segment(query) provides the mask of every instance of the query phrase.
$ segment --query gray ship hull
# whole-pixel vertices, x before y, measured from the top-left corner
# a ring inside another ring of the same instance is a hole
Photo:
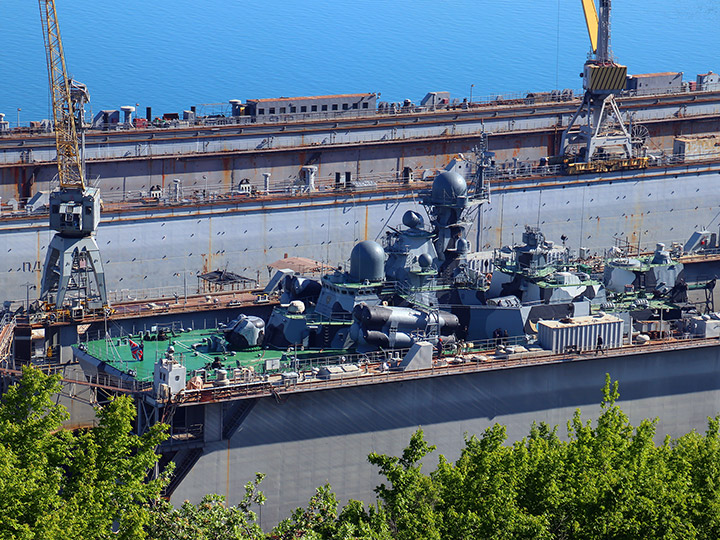
[[[97,234],[112,302],[132,298],[152,298],[197,290],[196,274],[222,267],[262,282],[269,278],[267,265],[286,256],[305,256],[333,266],[344,263],[356,241],[381,238],[385,226],[397,226],[404,211],[417,208],[417,192],[409,188],[396,191],[371,191],[355,194],[324,192],[311,196],[259,199],[249,198],[242,201],[134,209],[105,213]],[[685,242],[695,229],[716,228],[720,193],[720,164],[712,163],[616,172],[602,175],[560,176],[504,179],[493,183],[490,204],[483,206],[481,215],[468,237],[473,247],[493,248],[518,241],[526,224],[540,226],[548,239],[558,242],[563,234],[572,248],[586,247],[599,253],[614,244],[617,237],[627,238],[632,245],[653,249],[655,242]],[[0,273],[3,277],[0,300],[25,301],[27,283],[39,287],[28,292],[32,301],[39,289],[44,257],[51,236],[45,216],[33,218],[7,218],[0,221]]]

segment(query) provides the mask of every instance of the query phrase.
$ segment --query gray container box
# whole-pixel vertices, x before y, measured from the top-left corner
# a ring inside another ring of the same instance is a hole
[[[622,345],[624,325],[623,319],[607,314],[571,318],[560,320],[539,321],[537,325],[539,341],[542,347],[555,353],[561,353],[568,350],[587,351],[596,349],[598,336],[602,336],[603,342],[603,348],[617,348]]]

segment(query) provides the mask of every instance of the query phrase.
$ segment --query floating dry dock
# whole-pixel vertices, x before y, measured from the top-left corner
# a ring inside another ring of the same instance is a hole
[[[134,392],[140,403],[140,427],[161,417],[172,424],[172,438],[161,447],[166,460],[172,458],[177,464],[178,475],[170,488],[173,500],[197,499],[205,492],[225,493],[232,503],[242,497],[242,485],[259,470],[268,474],[263,486],[270,503],[263,510],[263,524],[270,525],[293,508],[304,503],[316,486],[329,481],[342,500],[352,497],[372,501],[375,472],[364,459],[369,451],[400,452],[413,430],[422,425],[428,440],[438,445],[439,451],[454,459],[466,433],[478,433],[497,420],[507,425],[511,441],[526,434],[531,421],[564,422],[577,406],[592,415],[605,372],[622,381],[623,408],[633,419],[658,413],[661,419],[657,432],[678,435],[692,428],[703,429],[708,411],[720,408],[720,342],[703,334],[683,339],[677,336],[607,349],[606,355],[596,356],[594,351],[557,353],[534,346],[509,346],[499,351],[490,343],[476,344],[471,352],[435,358],[427,368],[399,371],[392,369],[400,354],[317,358],[294,371],[292,351],[281,353],[281,367],[293,371],[261,373],[266,362],[258,358],[252,381],[242,370],[221,385],[210,375],[201,387],[192,388],[188,381],[183,390],[171,396],[148,381]],[[331,360],[354,366],[343,375],[320,369]],[[94,347],[104,348],[102,340],[76,353],[83,363],[104,358],[90,354]],[[114,367],[134,370],[130,350],[120,345],[121,360]],[[90,378],[107,386],[120,379],[100,372]],[[188,343],[202,336],[187,332]],[[157,342],[159,350],[167,347],[171,341]],[[233,365],[225,365],[228,374],[233,374]],[[154,350],[146,344],[146,355]]]

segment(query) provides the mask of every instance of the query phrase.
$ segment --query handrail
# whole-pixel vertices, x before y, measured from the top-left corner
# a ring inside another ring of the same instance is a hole
[[[335,379],[322,380],[318,379],[304,380],[289,383],[281,381],[256,381],[222,387],[212,387],[200,389],[184,390],[179,395],[179,403],[190,403],[207,402],[270,396],[280,397],[284,394],[338,388],[349,386],[362,386],[390,382],[395,382],[441,376],[574,361],[585,361],[595,358],[593,351],[556,353],[544,350],[525,353],[515,353],[496,355],[489,351],[471,353],[446,357],[453,362],[441,366],[433,364],[431,368],[408,372],[387,370],[383,371],[358,370],[357,374]],[[690,343],[695,347],[717,346],[719,343],[717,338],[700,338],[692,336],[665,340],[644,345],[624,345],[618,348],[606,349],[604,357],[612,357],[651,353],[675,348],[677,344]]]

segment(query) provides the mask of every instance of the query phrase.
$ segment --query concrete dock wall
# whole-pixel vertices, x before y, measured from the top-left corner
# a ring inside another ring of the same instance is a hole
[[[180,180],[187,195],[195,191],[229,192],[245,179],[260,189],[264,186],[262,173],[270,173],[275,186],[296,180],[302,165],[317,165],[319,178],[330,178],[337,172],[352,171],[354,178],[396,174],[407,167],[419,170],[443,167],[456,153],[469,153],[478,141],[478,136],[483,130],[490,134],[490,150],[495,152],[498,163],[512,164],[514,160],[531,161],[558,153],[561,133],[577,106],[577,102],[568,102],[411,114],[384,115],[327,122],[296,122],[283,125],[259,124],[109,132],[89,132],[86,138],[88,178],[98,179],[105,200],[124,200],[157,185],[170,189],[175,178]],[[622,104],[625,120],[648,128],[650,152],[671,148],[677,135],[711,134],[720,131],[720,92],[709,92],[690,96],[685,94],[625,99]],[[39,190],[49,190],[56,173],[54,139],[49,136],[0,138],[0,196],[6,204],[10,199],[24,200]]]
[[[105,267],[108,286],[114,298],[152,294],[169,296],[183,292],[184,283],[196,288],[196,273],[222,268],[261,281],[268,280],[267,264],[287,256],[305,256],[334,266],[345,263],[356,241],[380,239],[386,226],[398,227],[405,210],[419,208],[418,193],[410,189],[403,191],[382,191],[357,194],[328,192],[312,198],[294,197],[278,200],[247,199],[241,202],[142,209],[104,214],[97,236]],[[720,198],[720,166],[686,165],[671,169],[661,168],[613,173],[600,178],[591,175],[534,179],[511,178],[492,185],[490,204],[484,206],[468,236],[472,247],[494,248],[520,241],[525,225],[540,226],[547,239],[558,242],[564,234],[573,250],[583,246],[599,252],[614,245],[616,237],[627,237],[633,245],[654,249],[655,242],[685,242],[694,231],[707,227],[717,231],[717,202]],[[0,221],[0,275],[4,281],[0,301],[25,299],[25,283],[40,285],[44,255],[52,235],[44,217]],[[38,293],[30,290],[31,300]]]

